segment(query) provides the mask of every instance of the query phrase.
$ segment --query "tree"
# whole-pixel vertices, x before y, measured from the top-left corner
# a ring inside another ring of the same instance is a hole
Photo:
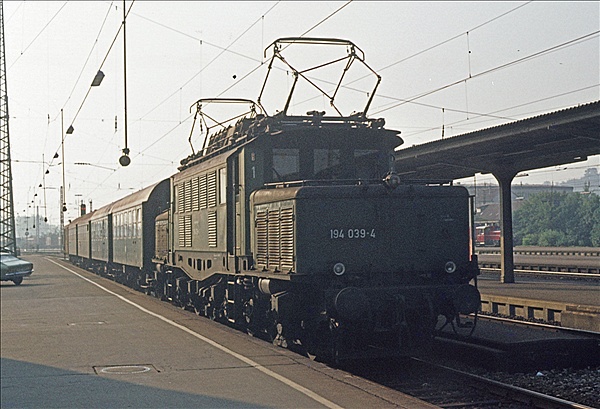
[[[582,194],[546,192],[532,196],[514,215],[514,233],[515,245],[562,246],[600,246],[600,197],[592,194]]]

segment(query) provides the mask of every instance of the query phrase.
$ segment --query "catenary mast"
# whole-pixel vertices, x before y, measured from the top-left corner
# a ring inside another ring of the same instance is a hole
[[[11,162],[9,136],[9,119],[7,89],[5,52],[4,25],[3,0],[0,0],[0,250],[16,254],[16,237],[12,183]]]

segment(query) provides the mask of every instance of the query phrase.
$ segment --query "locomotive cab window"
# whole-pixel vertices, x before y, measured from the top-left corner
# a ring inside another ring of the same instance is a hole
[[[324,147],[292,149],[273,148],[271,158],[265,158],[266,168],[272,170],[271,182],[277,182],[307,179],[338,179],[336,180],[357,178],[364,179],[378,179],[383,177],[388,169],[386,161],[381,159],[386,157],[385,152],[375,149],[362,149],[354,147],[348,142],[349,146],[331,147]]]
[[[272,168],[273,172],[273,180],[278,181],[285,181],[298,179],[300,175],[300,153],[299,149],[283,149],[273,148],[273,164]]]
[[[379,150],[357,149],[354,152],[354,158],[356,170],[356,177],[363,179],[374,179],[383,177],[383,175],[387,170],[384,166],[385,162],[380,159],[385,156]]]
[[[339,149],[314,149],[314,176],[316,179],[329,178],[335,178],[336,174],[340,171],[341,161],[342,163],[341,152]]]

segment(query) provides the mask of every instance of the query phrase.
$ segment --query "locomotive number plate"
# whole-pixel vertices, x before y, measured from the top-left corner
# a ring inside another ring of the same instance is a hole
[[[348,229],[330,229],[330,239],[374,239],[376,236],[375,229],[354,228]]]

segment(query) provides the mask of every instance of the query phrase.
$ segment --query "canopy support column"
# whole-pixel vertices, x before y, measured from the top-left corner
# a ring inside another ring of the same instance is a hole
[[[503,283],[515,283],[513,248],[514,248],[513,237],[512,207],[511,188],[511,183],[517,172],[506,171],[493,173],[499,184],[500,202],[501,248],[501,274],[500,281]]]

